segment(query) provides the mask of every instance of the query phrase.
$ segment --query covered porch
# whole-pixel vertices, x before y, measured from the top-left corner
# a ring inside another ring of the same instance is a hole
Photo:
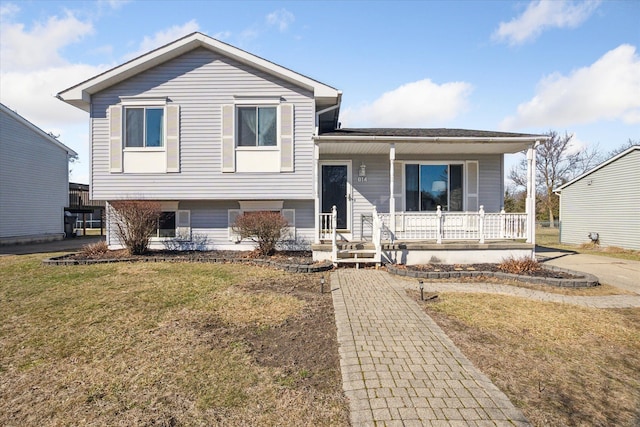
[[[330,259],[337,264],[351,258],[371,258],[371,262],[412,264],[429,262],[456,263],[498,262],[507,257],[534,256],[535,236],[535,146],[546,136],[480,131],[437,129],[343,129],[315,137],[314,161],[316,174],[315,191],[315,239],[313,247],[315,259]],[[503,208],[504,192],[504,154],[521,152],[527,150],[528,167],[527,210],[521,213],[506,213]]]

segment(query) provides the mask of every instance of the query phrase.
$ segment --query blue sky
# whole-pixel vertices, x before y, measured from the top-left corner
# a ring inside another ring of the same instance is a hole
[[[344,127],[441,127],[543,133],[549,130],[574,133],[575,149],[597,146],[605,153],[632,139],[640,141],[640,1],[487,1],[333,2],[96,1],[0,1],[0,101],[46,131],[61,135],[59,139],[79,153],[79,162],[73,166],[72,181],[88,183],[88,114],[54,99],[55,94],[87,78],[191,32],[199,31],[344,91],[341,118]],[[515,161],[513,156],[507,160],[507,168]]]

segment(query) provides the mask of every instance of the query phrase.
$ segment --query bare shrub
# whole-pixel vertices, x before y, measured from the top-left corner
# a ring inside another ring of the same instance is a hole
[[[81,250],[82,255],[87,258],[98,258],[105,254],[108,250],[108,244],[104,241],[100,241],[95,243],[84,245]]]
[[[515,258],[511,257],[502,261],[498,266],[501,271],[512,274],[520,274],[532,272],[539,270],[541,267],[538,261],[529,257]]]
[[[258,255],[263,256],[272,255],[275,251],[276,246],[283,237],[289,224],[286,219],[280,212],[261,211],[255,212],[246,212],[238,217],[232,227],[233,231],[241,236],[241,238],[248,238],[257,244]]]
[[[156,230],[161,213],[161,206],[159,202],[144,200],[120,200],[111,202],[111,220],[112,230],[119,240],[124,244],[131,254],[137,255],[143,254],[148,250],[149,240]]]

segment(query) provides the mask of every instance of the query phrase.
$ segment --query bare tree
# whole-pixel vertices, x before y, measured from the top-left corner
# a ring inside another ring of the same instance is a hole
[[[640,145],[640,140],[633,140],[629,137],[628,141],[615,149],[607,153],[607,159],[611,158],[621,153],[634,146],[636,146]]]
[[[156,231],[161,213],[161,206],[159,202],[144,200],[119,200],[110,202],[111,208],[111,216],[110,221],[113,227],[113,231],[116,236],[129,250],[131,254],[142,254],[147,251],[150,238]]]
[[[542,207],[548,212],[550,227],[554,227],[555,213],[558,209],[558,197],[554,194],[553,190],[596,165],[601,160],[597,147],[585,149],[574,153],[570,150],[573,134],[558,135],[556,131],[549,131],[547,135],[551,138],[537,146],[536,157],[536,190],[539,194]],[[509,174],[509,178],[515,185],[527,188],[527,163],[525,158],[512,168]]]

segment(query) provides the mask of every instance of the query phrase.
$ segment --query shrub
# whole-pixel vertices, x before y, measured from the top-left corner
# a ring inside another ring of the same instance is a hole
[[[539,270],[541,267],[538,261],[529,257],[515,258],[511,257],[504,260],[498,266],[499,269],[504,272],[514,274],[520,274],[532,272]]]
[[[276,245],[282,238],[289,224],[280,212],[262,211],[256,212],[246,212],[238,217],[232,227],[233,231],[241,236],[241,238],[248,238],[257,244],[258,248],[258,254],[262,256],[272,255],[275,251]]]
[[[161,213],[161,206],[159,202],[144,200],[121,200],[111,202],[111,215],[110,222],[112,231],[131,253],[135,255],[144,254],[148,248],[150,237],[155,233]]]
[[[81,250],[82,255],[87,258],[98,258],[105,254],[108,250],[108,244],[104,241],[100,241],[95,243],[84,245]]]

